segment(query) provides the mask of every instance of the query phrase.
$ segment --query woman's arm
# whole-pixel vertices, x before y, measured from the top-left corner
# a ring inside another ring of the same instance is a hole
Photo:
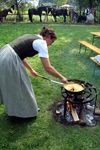
[[[31,66],[27,61],[25,58],[23,61],[24,66],[28,69],[32,76],[38,76],[38,74]]]
[[[51,64],[49,60],[49,58],[42,58],[41,56],[41,59],[44,69],[50,74],[58,78],[64,83],[68,82],[67,81],[67,78],[66,78],[55,69]]]

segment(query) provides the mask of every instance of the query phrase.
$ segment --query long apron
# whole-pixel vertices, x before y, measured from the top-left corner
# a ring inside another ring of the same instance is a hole
[[[4,104],[6,113],[10,116],[14,116],[26,118],[27,117],[32,117],[37,116],[38,108],[34,93],[33,88],[32,90],[32,85],[25,68],[21,60],[9,44],[5,45],[0,51],[0,103],[3,104]]]

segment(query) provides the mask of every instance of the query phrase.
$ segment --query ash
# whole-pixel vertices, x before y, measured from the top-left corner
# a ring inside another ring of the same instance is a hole
[[[96,114],[95,111],[95,106],[94,104],[90,102],[82,105],[82,106],[77,104],[74,106],[73,104],[73,109],[74,109],[77,115],[78,119],[75,120],[73,117],[72,113],[71,111],[67,109],[66,112],[66,114],[64,114],[64,101],[62,100],[60,100],[56,102],[50,107],[49,111],[50,110],[51,110],[53,115],[54,119],[58,122],[65,125],[77,125],[87,127],[85,126],[93,127],[97,125],[98,122],[100,125],[100,110],[99,108],[99,113]]]

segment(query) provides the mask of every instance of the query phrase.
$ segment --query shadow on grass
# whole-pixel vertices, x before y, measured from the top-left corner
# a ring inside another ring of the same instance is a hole
[[[8,117],[5,113],[1,113],[3,114],[0,114],[0,148],[3,149],[9,149],[9,147],[16,148],[17,148],[15,144],[16,143],[25,136],[26,136],[27,131],[29,126],[31,126],[34,122],[35,124],[36,118],[25,119],[17,118],[11,117],[13,118]]]

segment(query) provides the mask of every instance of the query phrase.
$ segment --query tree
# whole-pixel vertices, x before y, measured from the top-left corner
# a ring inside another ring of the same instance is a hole
[[[91,8],[99,6],[97,5],[100,4],[100,0],[83,0],[85,1],[79,0],[75,0],[78,4],[80,6],[84,8],[85,7],[86,8],[88,7]]]
[[[7,7],[12,7],[10,6],[14,5],[14,9],[16,10],[16,17],[20,22],[22,20],[22,16],[20,12],[20,8],[24,7],[23,6],[23,3],[25,3],[25,0],[0,0],[2,9],[4,6],[4,8]]]
[[[6,8],[11,6],[12,0],[0,0],[0,9]]]
[[[68,0],[53,0],[54,3],[58,5],[56,6],[60,6],[66,4]]]
[[[65,4],[66,4],[67,0],[39,0],[39,5],[41,5],[43,3],[53,3],[57,5],[58,6]]]
[[[16,7],[17,13],[17,14],[19,17],[20,19],[19,7],[19,3],[23,0],[0,0],[1,6],[0,4],[1,8],[3,8],[7,7],[5,8],[10,7],[13,5],[14,5],[15,9]]]

